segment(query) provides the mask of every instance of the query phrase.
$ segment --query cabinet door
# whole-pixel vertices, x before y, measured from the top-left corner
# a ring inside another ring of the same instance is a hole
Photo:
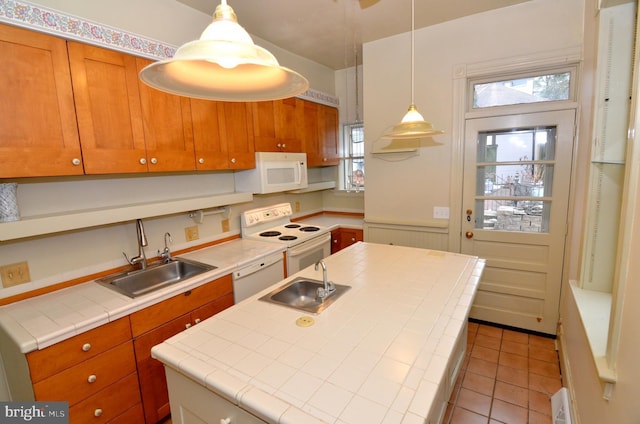
[[[319,105],[316,103],[305,101],[303,108],[303,128],[302,133],[304,150],[307,154],[307,164],[311,167],[323,165],[322,164],[323,153],[321,139],[321,134],[319,126]]]
[[[74,95],[85,170],[87,174],[147,172],[146,155],[136,61],[133,56],[88,45],[69,41],[68,46]]]
[[[0,25],[0,61],[2,68],[0,75],[0,91],[4,100],[0,105],[0,178],[66,175],[74,175],[83,173],[68,59],[66,41],[55,37],[6,25]]]
[[[165,93],[152,88],[139,81],[139,86],[144,135],[148,164],[148,171],[153,172],[180,171],[191,171],[195,169],[194,146],[190,102],[188,98]],[[153,61],[146,59],[135,58],[138,72]]]
[[[142,400],[145,418],[147,423],[154,423],[170,414],[169,400],[166,381],[163,364],[151,357],[151,348],[169,338],[183,331],[191,325],[191,317],[189,313],[184,315],[140,336],[134,340],[134,345]]]
[[[277,141],[276,146],[278,151],[295,152],[303,152],[302,145],[303,105],[303,101],[295,98],[280,99],[274,103],[274,107]]]
[[[320,114],[319,114],[322,149],[323,154],[322,163],[323,166],[334,165],[338,164],[339,160],[338,125],[338,110],[335,108],[323,105],[319,105]]]
[[[255,155],[251,107],[249,103],[229,102],[222,102],[218,107],[218,111],[220,127],[220,137],[222,141],[226,146],[228,160],[227,164],[227,168],[232,169],[247,169],[255,167]]]
[[[229,169],[227,145],[221,140],[220,117],[224,115],[217,112],[223,103],[219,102],[197,99],[191,99],[191,111],[196,162],[196,166],[197,170],[204,170]]]
[[[275,102],[272,101],[251,102],[255,150],[259,152],[264,151],[279,151],[276,146],[277,144],[277,139],[275,117]]]
[[[340,235],[340,243],[341,249],[345,248],[359,241],[363,241],[363,234],[362,230],[348,229],[342,228]]]

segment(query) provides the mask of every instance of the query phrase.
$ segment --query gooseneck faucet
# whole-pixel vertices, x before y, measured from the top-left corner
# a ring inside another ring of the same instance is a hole
[[[325,299],[335,292],[335,288],[334,284],[330,281],[328,281],[327,272],[327,268],[325,264],[321,259],[315,265],[314,269],[317,271],[320,265],[322,267],[323,275],[323,288],[318,288],[317,293],[317,298],[319,302]]]
[[[127,253],[122,252],[126,260],[132,265],[140,263],[141,265],[141,269],[146,269],[147,265],[147,259],[144,251],[144,247],[148,246],[148,243],[143,224],[141,219],[136,219],[136,228],[138,248],[138,255],[135,257],[129,259],[126,254]]]
[[[168,263],[172,261],[171,254],[169,246],[169,243],[172,243],[172,238],[170,233],[166,232],[164,235],[164,248],[162,251],[158,250],[158,255],[162,258],[165,263]]]

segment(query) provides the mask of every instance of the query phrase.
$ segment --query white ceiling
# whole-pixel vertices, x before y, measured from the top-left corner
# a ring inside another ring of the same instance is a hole
[[[227,0],[228,4],[234,9],[240,24],[251,34],[298,55],[337,70],[352,66],[358,50],[358,62],[361,62],[361,44],[411,30],[411,0]],[[490,10],[514,5],[530,0],[415,0],[415,23],[416,29]],[[175,0],[212,16],[220,0]]]

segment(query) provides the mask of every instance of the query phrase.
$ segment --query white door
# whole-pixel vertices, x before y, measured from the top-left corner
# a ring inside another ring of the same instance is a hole
[[[471,318],[549,334],[555,334],[558,319],[569,197],[575,113],[572,109],[557,111],[470,119],[466,121],[461,247],[462,253],[476,255],[487,260],[485,270],[471,312]]]

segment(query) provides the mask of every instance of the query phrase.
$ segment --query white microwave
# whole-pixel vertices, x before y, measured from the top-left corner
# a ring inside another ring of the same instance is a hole
[[[307,162],[306,153],[262,152],[255,152],[256,165],[255,169],[234,172],[235,178],[236,191],[241,192],[250,192],[256,194],[262,194],[280,192],[305,188],[308,186],[307,175]]]

